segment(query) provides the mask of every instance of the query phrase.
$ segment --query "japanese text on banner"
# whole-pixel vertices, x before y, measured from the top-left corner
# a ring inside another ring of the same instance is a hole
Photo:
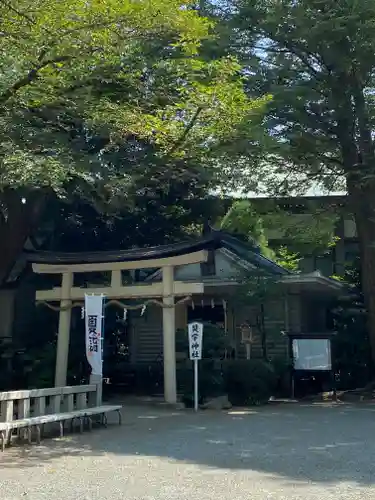
[[[92,370],[91,375],[102,375],[102,344],[103,334],[102,330],[103,322],[103,306],[104,296],[92,295],[85,295],[85,319],[86,341],[86,356]]]

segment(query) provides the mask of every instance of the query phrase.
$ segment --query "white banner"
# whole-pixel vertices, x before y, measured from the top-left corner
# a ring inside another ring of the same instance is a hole
[[[202,357],[203,330],[203,324],[198,322],[193,322],[188,325],[189,343],[189,354],[191,360],[200,360]]]
[[[102,347],[103,333],[102,329],[103,327],[103,307],[104,295],[89,295],[85,294],[85,319],[86,341],[86,353],[87,359],[92,369],[91,375],[97,375],[102,376]]]

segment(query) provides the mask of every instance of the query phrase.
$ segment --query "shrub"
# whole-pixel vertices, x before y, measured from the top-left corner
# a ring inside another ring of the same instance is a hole
[[[161,394],[163,391],[163,364],[155,361],[155,362],[148,364],[140,364],[136,365],[134,370],[135,374],[135,380],[136,392],[143,394]]]
[[[230,337],[227,335],[222,327],[206,322],[204,326],[202,353],[202,359],[199,363],[199,404],[204,403],[207,398],[219,396],[225,394],[225,387],[221,365],[221,361],[230,348]],[[178,391],[182,396],[182,400],[187,407],[192,407],[194,402],[194,372],[193,363],[189,363],[177,369],[177,383]],[[176,351],[186,353],[186,357],[188,357],[189,348],[188,343],[188,332],[182,329],[176,332]]]
[[[280,397],[287,397],[290,395],[291,383],[291,378],[292,374],[293,364],[292,360],[283,356],[274,357],[270,362],[272,366],[275,373],[276,379],[276,395]]]
[[[222,395],[225,391],[223,375],[221,369],[215,368],[215,364],[213,360],[203,360],[199,362],[199,404],[202,404],[207,398]],[[189,407],[193,406],[194,396],[194,370],[192,364],[190,366],[177,369],[177,381],[178,391],[182,396],[182,401]]]
[[[241,406],[255,404],[259,404],[267,402],[274,392],[277,384],[277,377],[271,364],[261,360],[237,360],[226,363],[224,374],[225,384],[230,402],[234,405]]]
[[[9,340],[9,342],[0,342],[0,390],[11,390],[53,387],[56,353],[56,346],[54,342],[45,342],[44,344],[37,346],[30,343],[26,347]]]

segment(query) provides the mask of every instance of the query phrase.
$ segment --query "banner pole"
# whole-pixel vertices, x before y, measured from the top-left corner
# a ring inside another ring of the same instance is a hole
[[[196,358],[194,361],[194,408],[197,413],[198,410],[198,361]]]

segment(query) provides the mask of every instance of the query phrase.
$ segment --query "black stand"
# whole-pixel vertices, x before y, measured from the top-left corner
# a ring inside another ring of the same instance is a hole
[[[296,398],[296,383],[297,375],[300,374],[301,376],[309,374],[309,375],[314,376],[315,373],[317,376],[326,373],[328,377],[331,388],[333,395],[335,401],[337,401],[337,395],[336,382],[334,370],[332,366],[332,346],[331,341],[335,333],[329,332],[330,333],[314,334],[296,334],[288,333],[289,341],[289,351],[292,364],[291,383],[291,398],[294,399]],[[297,339],[304,339],[309,340],[320,339],[329,340],[331,349],[331,358],[330,363],[332,368],[328,370],[307,370],[301,370],[295,369],[295,362],[293,352],[293,341]]]

